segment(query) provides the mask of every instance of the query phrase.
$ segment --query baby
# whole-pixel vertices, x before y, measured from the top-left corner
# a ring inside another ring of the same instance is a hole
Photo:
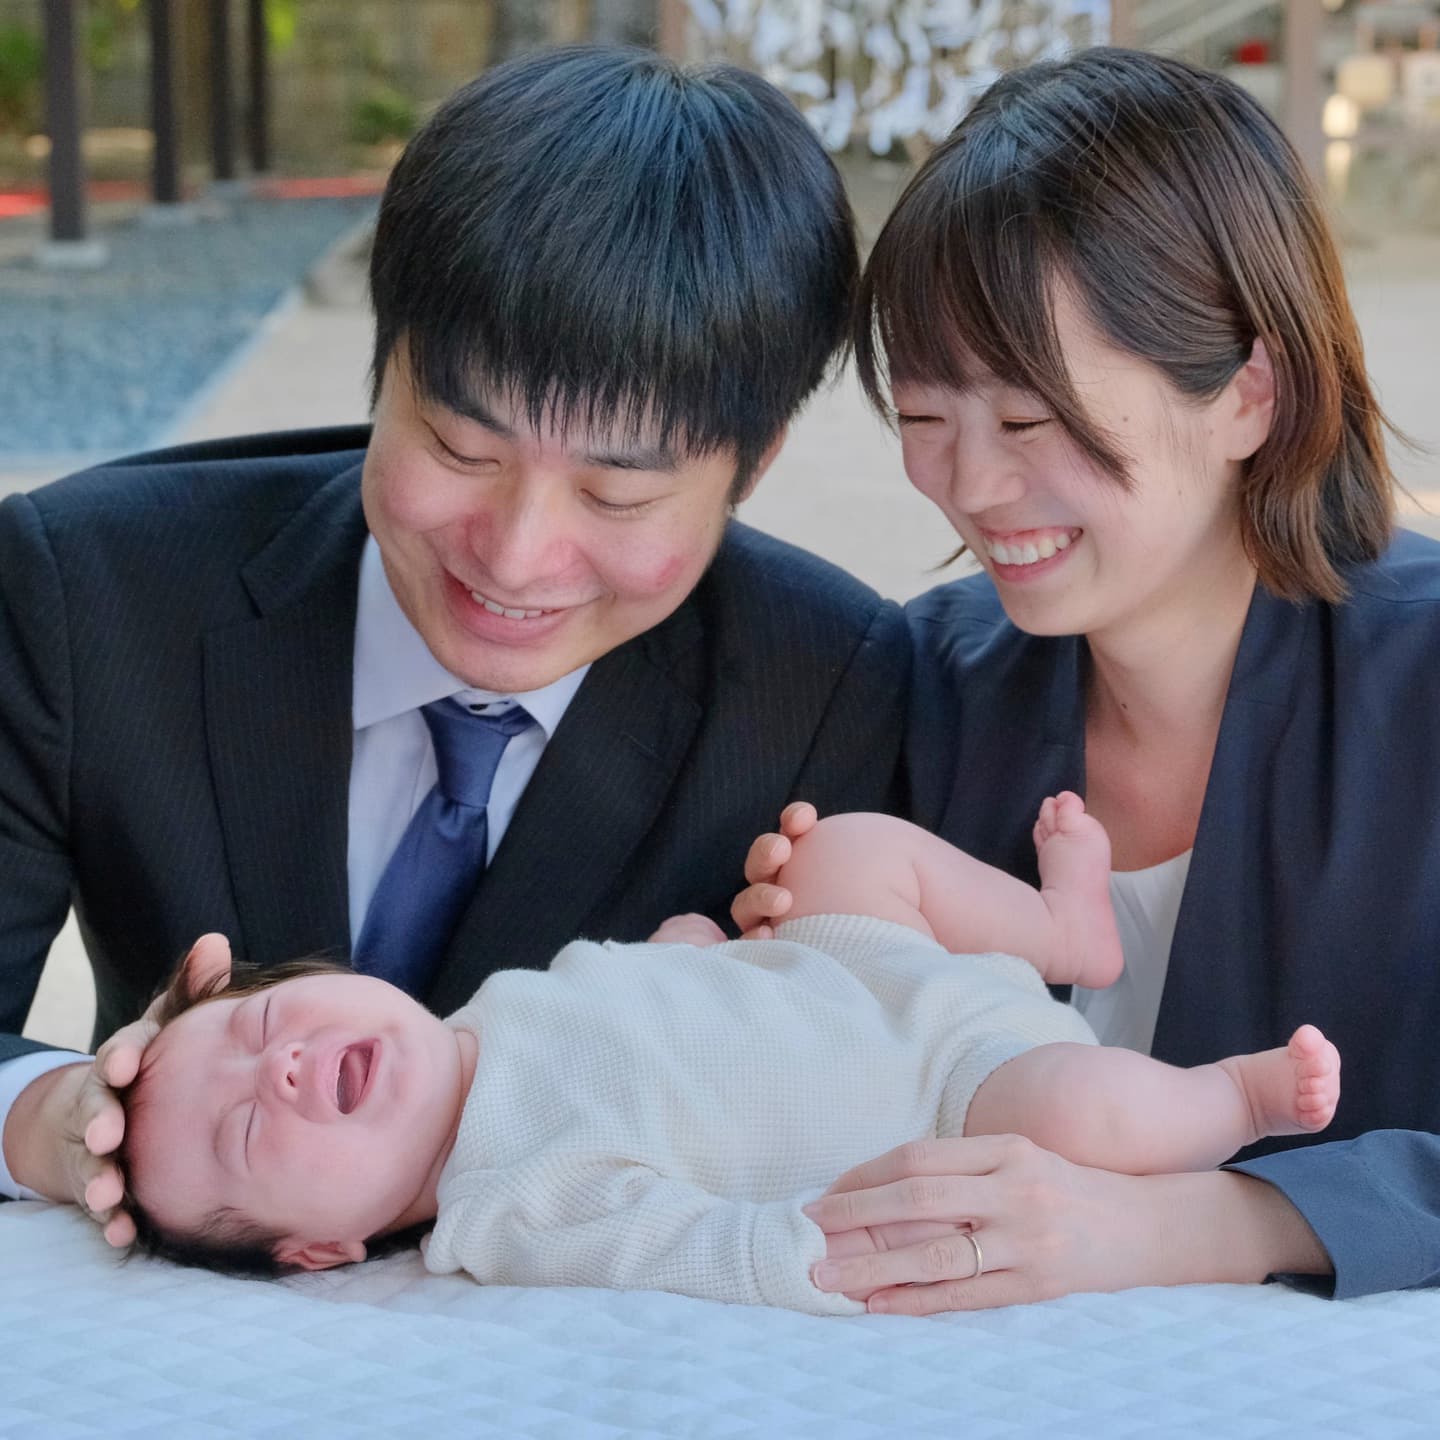
[[[165,1020],[126,1099],[129,1200],[151,1247],[184,1259],[273,1273],[360,1261],[378,1238],[434,1221],[425,1261],[437,1273],[464,1269],[484,1283],[648,1288],[825,1313],[858,1312],[858,1300],[822,1292],[810,1280],[828,1239],[801,1209],[846,1169],[900,1143],[922,1137],[1018,1133],[1080,1164],[1138,1173],[1210,1168],[1262,1136],[1321,1129],[1339,1100],[1339,1055],[1315,1028],[1302,1026],[1287,1047],[1181,1071],[1129,1051],[1100,1048],[1079,1014],[1049,997],[1044,983],[1110,984],[1123,964],[1108,896],[1109,844],[1102,828],[1071,793],[1045,801],[1035,831],[1042,885],[1038,892],[904,822],[879,815],[835,815],[798,842],[780,877],[795,903],[773,939],[722,943],[569,944],[547,971],[494,974],[465,1008],[443,1022],[385,982],[306,961],[227,989],[228,954],[211,966],[197,950],[169,990]],[[909,1241],[863,1231],[830,1238],[830,1255]],[[664,939],[691,930],[684,918],[661,929]]]

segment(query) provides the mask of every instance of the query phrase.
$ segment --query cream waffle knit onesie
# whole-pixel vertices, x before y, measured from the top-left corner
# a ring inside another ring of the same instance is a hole
[[[865,1307],[812,1285],[810,1267],[825,1255],[825,1236],[800,1210],[847,1169],[911,1139],[961,1134],[975,1088],[1000,1064],[1038,1043],[1096,1041],[1078,1013],[1052,999],[1031,965],[997,954],[953,956],[912,929],[868,917],[814,916],[783,923],[774,940],[696,946],[572,942],[547,970],[497,972],[448,1023],[478,1035],[480,1056],[454,1149],[440,1177],[438,1221],[426,1251],[431,1271],[466,1270],[483,1283],[657,1289],[728,1302],[777,1305],[814,1313],[859,1313]]]

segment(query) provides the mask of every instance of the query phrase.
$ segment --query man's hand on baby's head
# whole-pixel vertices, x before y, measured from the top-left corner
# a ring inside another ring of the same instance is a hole
[[[75,1111],[86,1157],[76,1156],[74,1168],[80,1187],[75,1200],[101,1225],[105,1239],[112,1247],[125,1248],[134,1242],[137,1232],[132,1217],[120,1207],[124,1193],[124,1180],[117,1162],[112,1157],[124,1141],[126,1116],[117,1092],[134,1083],[146,1048],[159,1031],[158,1012],[164,995],[156,998],[139,1019],[115,1032],[98,1050],[78,1097]],[[197,977],[208,978],[231,971],[231,951],[225,936],[209,933],[199,938],[183,962]]]

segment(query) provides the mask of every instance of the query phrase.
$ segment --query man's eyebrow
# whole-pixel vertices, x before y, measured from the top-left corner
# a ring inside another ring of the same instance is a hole
[[[579,457],[582,464],[592,467],[641,472],[672,473],[678,470],[680,461],[678,453],[673,447],[659,442],[652,444],[623,445],[619,448],[599,447],[582,451]],[[466,397],[455,404],[446,407],[462,418],[477,424],[509,443],[517,440],[517,431],[494,415],[481,400],[475,397]]]
[[[471,396],[455,404],[443,406],[463,418],[473,422],[490,431],[500,438],[512,442],[517,438],[515,430],[500,420],[479,400]]]
[[[581,458],[585,464],[599,468],[666,473],[673,473],[678,469],[679,461],[676,452],[671,448],[662,444],[657,444],[615,451],[607,450],[584,451]]]

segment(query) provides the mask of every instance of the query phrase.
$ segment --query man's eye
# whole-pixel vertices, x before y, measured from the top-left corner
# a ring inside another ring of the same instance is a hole
[[[437,436],[437,444],[447,459],[464,468],[473,469],[490,469],[496,467],[498,463],[495,459],[487,456],[476,457],[464,455],[454,450]]]
[[[591,492],[589,498],[592,504],[603,513],[618,516],[639,514],[651,508],[657,501],[650,499],[627,503],[616,503],[607,501]]]
[[[921,414],[897,413],[896,418],[897,423],[900,428],[910,428],[939,423],[939,417]]]
[[[267,995],[261,1017],[261,1028],[260,1035],[262,1049],[265,1044],[268,1028],[268,1022],[272,997]]]
[[[252,1103],[247,1123],[243,1146],[243,1157],[247,1168],[249,1164],[248,1153],[251,1133],[259,1106]]]

